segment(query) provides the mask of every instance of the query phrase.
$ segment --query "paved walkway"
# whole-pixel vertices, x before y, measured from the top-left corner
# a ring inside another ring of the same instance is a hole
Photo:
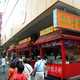
[[[6,65],[5,72],[3,74],[2,69],[1,65],[0,67],[0,80],[7,80],[7,75],[8,65]],[[47,80],[55,80],[57,79],[53,79],[49,78],[50,79],[44,79]],[[34,80],[34,78],[33,76],[31,80]]]
[[[2,71],[2,67],[0,65],[0,80],[7,80],[7,73],[8,65],[6,65],[5,72]]]

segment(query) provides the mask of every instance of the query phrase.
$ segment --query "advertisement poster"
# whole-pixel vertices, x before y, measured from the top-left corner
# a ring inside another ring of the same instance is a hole
[[[73,30],[80,31],[80,16],[76,15],[72,13],[61,10],[57,9],[55,10],[53,10],[53,24],[54,26],[64,28]]]

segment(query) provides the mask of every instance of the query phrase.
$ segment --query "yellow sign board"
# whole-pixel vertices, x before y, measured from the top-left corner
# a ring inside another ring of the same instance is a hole
[[[15,44],[13,44],[8,47],[10,48],[14,48],[15,46]]]
[[[54,31],[55,31],[57,30],[53,28],[55,27],[51,26],[41,31],[40,32],[40,36],[48,34]]]
[[[20,41],[19,44],[20,44],[31,41],[31,37],[27,37],[29,38],[26,38]]]

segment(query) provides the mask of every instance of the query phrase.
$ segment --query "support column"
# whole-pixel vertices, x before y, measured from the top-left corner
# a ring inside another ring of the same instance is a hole
[[[44,48],[40,48],[40,54],[41,58],[44,58],[45,54],[45,52]]]
[[[61,40],[61,48],[62,60],[62,78],[63,76],[62,80],[63,80],[63,79],[65,75],[65,70],[66,58],[66,50],[64,46],[64,40]]]

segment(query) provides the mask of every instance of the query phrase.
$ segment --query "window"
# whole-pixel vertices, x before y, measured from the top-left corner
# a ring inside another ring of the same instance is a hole
[[[47,62],[53,64],[61,64],[62,63],[61,50],[61,49],[59,45],[55,46],[45,48],[45,55],[47,58]]]
[[[80,43],[78,41],[74,41],[68,40],[69,41],[65,41],[64,43],[66,50],[66,62],[72,63],[76,63],[80,61],[80,56],[79,49]]]

